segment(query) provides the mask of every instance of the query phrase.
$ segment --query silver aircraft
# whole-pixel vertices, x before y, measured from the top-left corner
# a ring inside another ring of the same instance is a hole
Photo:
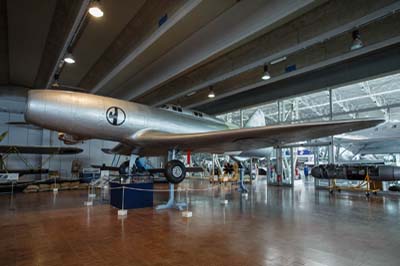
[[[209,153],[221,154],[227,152],[247,151],[333,135],[375,126],[384,121],[376,119],[364,119],[341,121],[315,122],[299,124],[291,124],[242,128],[228,124],[223,121],[200,112],[183,109],[178,106],[166,106],[162,108],[155,108],[140,104],[102,96],[68,91],[46,90],[31,90],[28,94],[27,107],[25,115],[26,121],[44,128],[61,132],[68,135],[69,140],[79,140],[92,138],[116,141],[121,143],[107,152],[119,154],[143,156],[159,156],[178,152]],[[186,177],[186,169],[183,163],[173,158],[166,164],[164,173],[168,181],[172,183],[179,183]],[[254,121],[260,121],[254,118],[249,126],[255,126]]]

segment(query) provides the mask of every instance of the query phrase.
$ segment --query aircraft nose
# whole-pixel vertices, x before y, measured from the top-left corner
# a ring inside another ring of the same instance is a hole
[[[35,124],[35,122],[39,120],[40,114],[42,111],[43,113],[45,109],[44,104],[40,99],[40,92],[37,90],[30,90],[29,92],[28,90],[28,95],[26,105],[25,114],[25,119],[27,122]]]

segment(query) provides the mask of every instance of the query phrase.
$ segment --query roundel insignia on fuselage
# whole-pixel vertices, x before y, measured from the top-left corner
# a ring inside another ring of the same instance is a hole
[[[118,107],[114,106],[108,108],[106,114],[107,121],[112,125],[114,126],[118,126],[122,125],[125,121],[126,117],[126,114],[124,110]]]

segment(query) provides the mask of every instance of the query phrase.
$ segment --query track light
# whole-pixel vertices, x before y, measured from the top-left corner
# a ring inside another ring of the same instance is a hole
[[[276,59],[270,62],[271,65],[273,65],[284,61],[288,58],[285,56],[282,57],[277,59]]]
[[[103,16],[104,14],[104,13],[101,8],[99,1],[93,1],[88,11],[90,15],[91,14],[94,17],[98,18]]]
[[[350,48],[350,50],[354,50],[359,49],[363,47],[363,42],[361,40],[360,34],[358,30],[354,30],[352,33],[352,40],[353,38],[352,44]]]
[[[264,66],[264,73],[262,77],[260,78],[263,80],[267,80],[271,78],[270,74],[268,70],[268,66],[266,63]]]
[[[209,89],[208,98],[215,98],[215,94],[211,86]]]
[[[186,93],[186,97],[189,97],[194,95],[198,92],[196,91],[192,91],[194,92],[191,92],[187,94]]]
[[[69,64],[74,64],[76,62],[72,54],[72,52],[71,54],[70,52],[66,54],[64,58],[64,61]]]

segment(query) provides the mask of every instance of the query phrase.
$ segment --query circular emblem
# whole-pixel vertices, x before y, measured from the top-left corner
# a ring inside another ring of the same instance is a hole
[[[126,114],[123,109],[113,106],[109,108],[108,107],[106,114],[107,121],[112,125],[116,126],[120,126],[121,125],[125,122],[126,116]]]

